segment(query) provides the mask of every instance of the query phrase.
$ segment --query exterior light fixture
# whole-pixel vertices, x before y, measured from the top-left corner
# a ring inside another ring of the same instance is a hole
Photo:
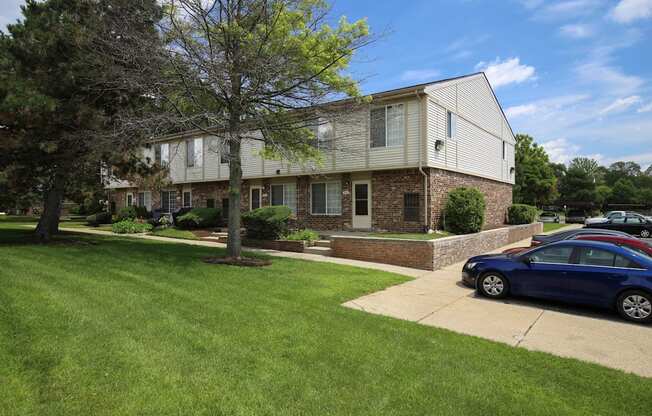
[[[436,151],[440,151],[444,146],[444,142],[443,141],[438,139],[435,143],[435,149]]]

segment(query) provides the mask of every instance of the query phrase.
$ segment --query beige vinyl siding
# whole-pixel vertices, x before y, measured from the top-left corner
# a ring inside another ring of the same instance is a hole
[[[186,155],[185,142],[171,142],[169,146],[170,168],[170,178],[173,183],[180,183],[185,182]]]
[[[498,137],[502,137],[502,128],[503,118],[500,109],[496,104],[492,93],[484,79],[481,76],[468,81],[459,82],[457,89],[458,93],[457,102],[458,102],[457,111],[461,116],[471,121],[483,129]]]
[[[335,171],[343,171],[364,168],[368,166],[369,144],[369,119],[370,115],[369,108],[360,108],[351,112],[350,116],[337,118],[336,127]]]
[[[427,110],[427,153],[430,157],[428,159],[428,166],[437,167],[441,168],[446,167],[447,153],[451,146],[445,146],[440,151],[436,151],[435,146],[437,140],[446,141],[446,118],[445,109],[430,99],[426,100]]]
[[[497,179],[503,179],[501,170],[502,158],[502,140],[488,133],[460,117],[458,117],[457,126],[457,168],[462,171]]]
[[[219,138],[212,136],[204,139],[204,174],[205,180],[216,180],[220,177],[218,176],[219,170],[219,159],[220,161],[219,152],[220,149],[219,144]]]

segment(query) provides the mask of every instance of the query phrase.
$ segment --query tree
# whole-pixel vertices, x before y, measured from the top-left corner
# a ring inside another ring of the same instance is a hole
[[[576,165],[569,167],[559,187],[561,198],[564,204],[583,203],[588,204],[597,203],[596,184],[594,179],[583,167]]]
[[[617,181],[624,178],[628,178],[632,179],[641,175],[641,166],[634,162],[628,162],[620,161],[614,163],[610,165],[607,172],[605,176],[605,182],[611,186],[614,186]]]
[[[584,157],[579,157],[572,160],[569,165],[569,169],[577,169],[582,171],[596,183],[598,182],[598,178],[601,171],[599,163],[596,160]]]
[[[549,160],[548,156],[544,149],[535,143],[533,138],[527,135],[521,134],[516,134],[516,150],[515,154],[516,170],[516,174],[514,190],[514,202],[534,205],[538,205],[554,201],[557,195],[555,171]]]
[[[327,23],[328,7],[323,0],[167,0],[162,2],[164,13],[158,24],[158,30],[166,47],[137,38],[130,29],[138,20],[128,18],[115,21],[111,31],[115,34],[112,42],[99,44],[98,49],[104,51],[115,68],[122,68],[121,77],[113,80],[111,86],[136,85],[162,105],[175,111],[164,121],[174,120],[178,129],[192,128],[208,135],[219,135],[228,154],[229,170],[229,207],[227,252],[230,257],[239,259],[241,254],[240,227],[241,185],[242,181],[241,150],[244,140],[263,142],[265,156],[300,161],[318,157],[311,128],[321,121],[320,115],[332,109],[324,103],[335,98],[360,98],[357,82],[343,73],[356,50],[372,41],[365,20],[350,23],[343,17],[334,28]],[[158,115],[156,119],[141,120],[137,124],[161,131]],[[355,101],[340,101],[340,110],[346,105]]]
[[[0,33],[0,126],[0,167],[7,175],[8,187],[15,193],[38,192],[43,198],[43,211],[35,231],[40,240],[47,241],[57,231],[62,200],[71,190],[79,189],[85,182],[98,182],[101,164],[110,155],[129,154],[129,144],[100,133],[105,130],[110,131],[113,123],[120,113],[131,108],[139,108],[144,98],[138,94],[129,93],[128,89],[96,91],[94,87],[99,75],[96,71],[102,65],[89,65],[95,58],[90,43],[95,36],[102,17],[101,11],[110,6],[111,0],[101,3],[91,0],[49,0],[40,2],[29,0],[22,7],[23,21],[8,26],[8,33]],[[145,37],[155,35],[153,26],[140,25],[140,35]],[[156,8],[155,1],[138,0],[138,5],[149,3],[152,10]]]
[[[637,189],[629,178],[621,178],[613,186],[611,195],[610,200],[611,203],[622,204],[633,204],[638,202],[638,194]]]

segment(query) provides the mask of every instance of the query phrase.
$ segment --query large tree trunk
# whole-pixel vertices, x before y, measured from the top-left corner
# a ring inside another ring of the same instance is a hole
[[[37,237],[39,241],[44,242],[50,241],[52,235],[58,233],[61,208],[64,194],[64,182],[62,176],[56,175],[50,188],[45,192],[43,208],[44,208],[35,231]]]
[[[239,259],[241,256],[241,237],[240,233],[241,223],[241,194],[242,174],[241,159],[240,155],[241,151],[241,145],[239,137],[231,137],[229,152],[229,206],[228,225],[227,256]]]

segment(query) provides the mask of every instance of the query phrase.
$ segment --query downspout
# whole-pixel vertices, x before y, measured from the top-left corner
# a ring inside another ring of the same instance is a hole
[[[428,175],[423,171],[422,164],[423,153],[422,132],[422,127],[424,120],[422,119],[423,115],[423,109],[421,103],[421,98],[419,94],[419,90],[415,90],[415,94],[419,105],[419,115],[418,130],[419,146],[418,169],[424,179],[424,231],[428,233],[432,232],[429,222],[428,207]]]

